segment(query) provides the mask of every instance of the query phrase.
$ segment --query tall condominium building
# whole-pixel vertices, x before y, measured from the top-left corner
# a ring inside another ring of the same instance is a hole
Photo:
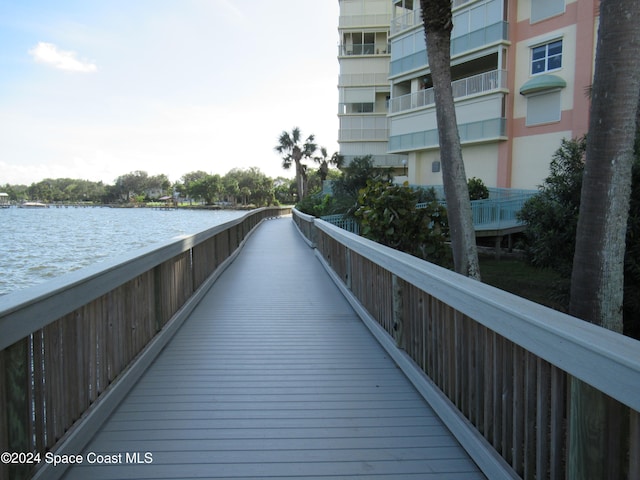
[[[587,132],[589,108],[588,89],[592,82],[599,0],[453,0],[453,24],[451,54],[451,68],[457,117],[467,176],[481,178],[489,187],[536,188],[548,174],[551,157],[563,140],[580,136]],[[391,55],[387,72],[391,95],[388,104],[388,153],[406,155],[409,181],[416,184],[442,184],[434,98],[419,2],[412,0],[389,0],[392,6],[389,39]]]
[[[339,93],[339,135],[338,140],[340,151],[348,165],[355,157],[371,155],[376,166],[396,168],[396,175],[402,175],[406,168],[407,156],[390,154],[388,150],[389,128],[389,120],[387,116],[390,94],[389,69],[390,55],[389,32],[392,16],[392,3],[388,0],[339,0],[340,14],[338,27],[340,39],[338,55],[340,72],[338,85]]]

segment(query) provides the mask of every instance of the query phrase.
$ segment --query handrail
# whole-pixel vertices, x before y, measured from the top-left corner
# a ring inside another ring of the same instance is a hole
[[[456,80],[451,83],[453,92],[454,99],[495,91],[506,88],[506,72],[502,70],[491,71]],[[390,113],[397,113],[413,109],[421,108],[435,105],[435,91],[433,87],[391,98],[389,101],[390,109]]]
[[[491,231],[516,227],[524,225],[517,217],[527,200],[539,192],[532,190],[517,190],[490,188],[491,196],[486,199],[471,201],[472,217],[474,226],[476,231]],[[347,217],[342,214],[335,214],[320,217],[325,221],[353,233],[359,234],[359,226],[355,219]],[[415,208],[426,208],[430,202],[417,203]],[[439,185],[437,192],[442,197],[444,193]],[[446,206],[446,200],[438,200],[442,205]]]
[[[223,268],[255,226],[265,219],[290,213],[291,208],[273,208],[255,209],[239,218],[199,233],[145,248],[116,259],[70,273],[49,282],[0,297],[0,442],[0,452],[52,452],[78,420],[107,394],[146,347],[173,322],[180,312],[206,289],[219,268]],[[28,478],[32,465],[5,465],[0,465],[0,478]]]
[[[314,232],[318,254],[368,313],[443,393],[451,404],[492,448],[522,477],[561,478],[566,458],[566,446],[571,440],[567,411],[570,377],[579,379],[616,400],[617,409],[628,412],[630,453],[640,451],[637,427],[640,421],[640,343],[635,340],[508,293],[350,233],[319,219],[306,229]],[[636,468],[637,457],[626,466],[619,467],[623,471]]]

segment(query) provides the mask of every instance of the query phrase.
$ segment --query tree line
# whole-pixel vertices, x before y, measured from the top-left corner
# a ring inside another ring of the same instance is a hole
[[[158,200],[164,197],[171,197],[192,203],[266,206],[268,205],[293,203],[296,196],[295,180],[283,177],[273,178],[267,176],[256,167],[245,169],[233,169],[223,175],[211,174],[201,170],[186,173],[176,182],[171,182],[165,174],[151,175],[144,171],[138,170],[117,177],[113,184],[70,178],[47,178],[29,185],[9,184],[0,185],[0,191],[7,193],[11,202],[38,201],[46,203],[89,203],[93,204],[140,203]]]

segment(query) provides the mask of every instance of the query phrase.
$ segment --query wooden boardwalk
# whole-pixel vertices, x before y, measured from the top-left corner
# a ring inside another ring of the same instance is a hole
[[[470,480],[484,478],[459,444],[367,330],[296,231],[291,219],[268,220],[251,236],[240,255],[224,273],[146,373],[83,452],[84,464],[69,469],[64,479],[213,479],[298,478],[453,479]],[[88,465],[89,453],[122,454],[118,465]],[[150,452],[150,464],[127,463],[127,453]]]

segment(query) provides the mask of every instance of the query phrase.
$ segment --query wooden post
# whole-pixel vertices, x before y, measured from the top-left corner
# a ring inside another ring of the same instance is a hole
[[[153,268],[154,288],[155,318],[155,331],[157,332],[161,330],[165,322],[165,313],[162,277],[163,277],[162,265],[159,265]]]
[[[345,281],[346,287],[350,290],[351,290],[352,284],[352,279],[351,256],[351,252],[352,251],[347,248],[345,248]]]
[[[495,239],[495,250],[494,255],[496,260],[500,260],[501,258],[501,245],[503,237],[502,235],[497,235]]]
[[[7,351],[1,349],[0,354],[0,453],[9,451],[8,422],[7,393],[7,382],[5,356]],[[0,462],[0,478],[9,478],[9,472],[8,465],[3,462]]]
[[[622,432],[623,406],[600,391],[572,376],[571,383],[571,406],[569,420],[569,436],[568,472],[567,478],[571,480],[610,478],[621,478],[623,470],[622,463],[626,453],[621,440]]]
[[[7,390],[6,415],[8,438],[7,452],[31,452],[29,437],[30,427],[29,388],[30,384],[29,377],[28,339],[24,338],[6,349],[5,366],[6,370]],[[28,477],[29,465],[11,464],[9,468],[9,478],[20,480]]]
[[[630,417],[629,453],[629,470],[628,477],[629,479],[638,480],[640,479],[640,413],[634,410],[631,410]]]
[[[399,348],[404,348],[403,315],[403,302],[401,280],[396,275],[392,275],[392,287],[393,309],[393,325],[394,337],[396,344]]]

